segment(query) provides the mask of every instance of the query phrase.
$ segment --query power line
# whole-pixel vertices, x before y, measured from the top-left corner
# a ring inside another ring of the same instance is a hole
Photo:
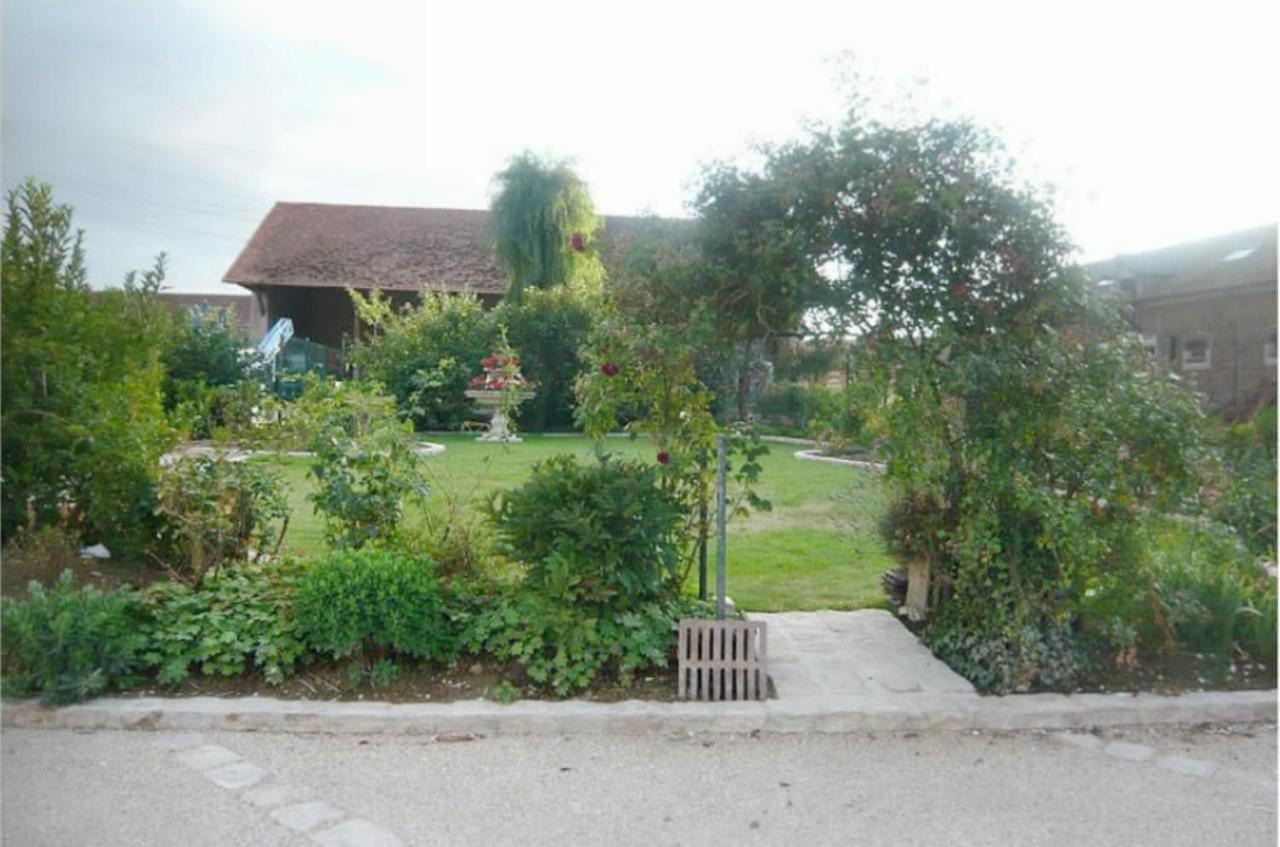
[[[173,203],[141,197],[132,197],[121,194],[116,194],[78,187],[61,182],[58,190],[73,194],[80,194],[110,199],[123,202],[183,211],[195,214],[231,220],[238,220],[254,223],[259,221],[261,217],[248,215],[240,215],[217,211],[209,211],[186,205]]]
[[[145,203],[196,213],[255,221],[261,218],[254,210],[195,200],[177,203],[172,201],[184,199],[179,195],[159,195],[137,191],[87,177],[70,178],[54,173],[48,175],[57,191],[63,190],[130,202]],[[11,177],[7,190],[22,182],[22,177]]]

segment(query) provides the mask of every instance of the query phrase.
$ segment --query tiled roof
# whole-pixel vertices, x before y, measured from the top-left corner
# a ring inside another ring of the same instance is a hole
[[[1277,285],[1277,227],[1273,224],[1141,253],[1123,255],[1085,266],[1085,270],[1095,280],[1115,285],[1132,300],[1144,300],[1212,291],[1237,286],[1265,284]]]
[[[247,286],[350,287],[359,289],[468,291],[478,294],[505,294],[508,280],[494,253],[486,210],[341,205],[279,202],[271,209],[222,281]],[[607,216],[604,232],[609,235],[623,235],[643,219]]]

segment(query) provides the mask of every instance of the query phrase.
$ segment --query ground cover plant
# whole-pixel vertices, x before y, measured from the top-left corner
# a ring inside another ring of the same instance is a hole
[[[304,660],[309,648],[299,632],[291,602],[303,567],[298,561],[286,561],[276,565],[256,565],[217,572],[196,586],[174,581],[155,583],[142,593],[144,600],[146,647],[143,657],[162,685],[184,682],[192,673],[228,677],[260,672],[268,685],[279,685]]]
[[[144,652],[148,641],[141,628],[144,617],[142,600],[131,590],[102,591],[92,586],[75,588],[68,571],[53,586],[33,584],[26,599],[20,602],[6,597],[0,604],[3,650],[3,689],[6,696],[40,695],[45,702],[54,704],[74,702],[141,679],[146,662]]]

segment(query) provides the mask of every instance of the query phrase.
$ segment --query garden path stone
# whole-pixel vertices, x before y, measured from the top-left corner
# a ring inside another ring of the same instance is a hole
[[[828,611],[773,613],[749,613],[748,618],[768,623],[768,659],[771,677],[779,700],[804,699],[836,695],[876,696],[954,694],[975,694],[974,687],[931,654],[892,614],[884,610],[862,610],[851,612]]]
[[[1150,759],[1154,754],[1153,749],[1145,745],[1117,741],[1106,745],[1104,752],[1111,756],[1133,762],[1144,762]]]
[[[241,759],[237,754],[226,748],[216,745],[205,745],[179,754],[179,758],[187,765],[197,770],[204,771],[237,762]]]
[[[307,832],[327,823],[341,819],[345,814],[342,810],[324,801],[311,801],[278,808],[270,813],[272,818],[287,827],[302,832]]]
[[[251,763],[241,761],[215,768],[204,772],[206,777],[222,788],[230,790],[237,790],[251,786],[261,781],[268,775],[267,771]]]
[[[258,808],[269,809],[284,805],[294,800],[296,794],[290,789],[279,784],[270,783],[255,786],[239,795],[242,800]]]
[[[393,833],[364,819],[357,818],[342,822],[336,826],[314,833],[311,837],[313,841],[326,847],[399,847],[402,843]]]

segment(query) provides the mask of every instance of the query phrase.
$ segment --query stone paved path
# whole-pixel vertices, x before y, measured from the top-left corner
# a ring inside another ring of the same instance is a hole
[[[973,686],[932,655],[890,612],[882,610],[862,610],[854,612],[829,611],[774,613],[749,613],[748,618],[768,623],[768,662],[777,695],[782,700],[815,697],[920,694],[975,694]]]

